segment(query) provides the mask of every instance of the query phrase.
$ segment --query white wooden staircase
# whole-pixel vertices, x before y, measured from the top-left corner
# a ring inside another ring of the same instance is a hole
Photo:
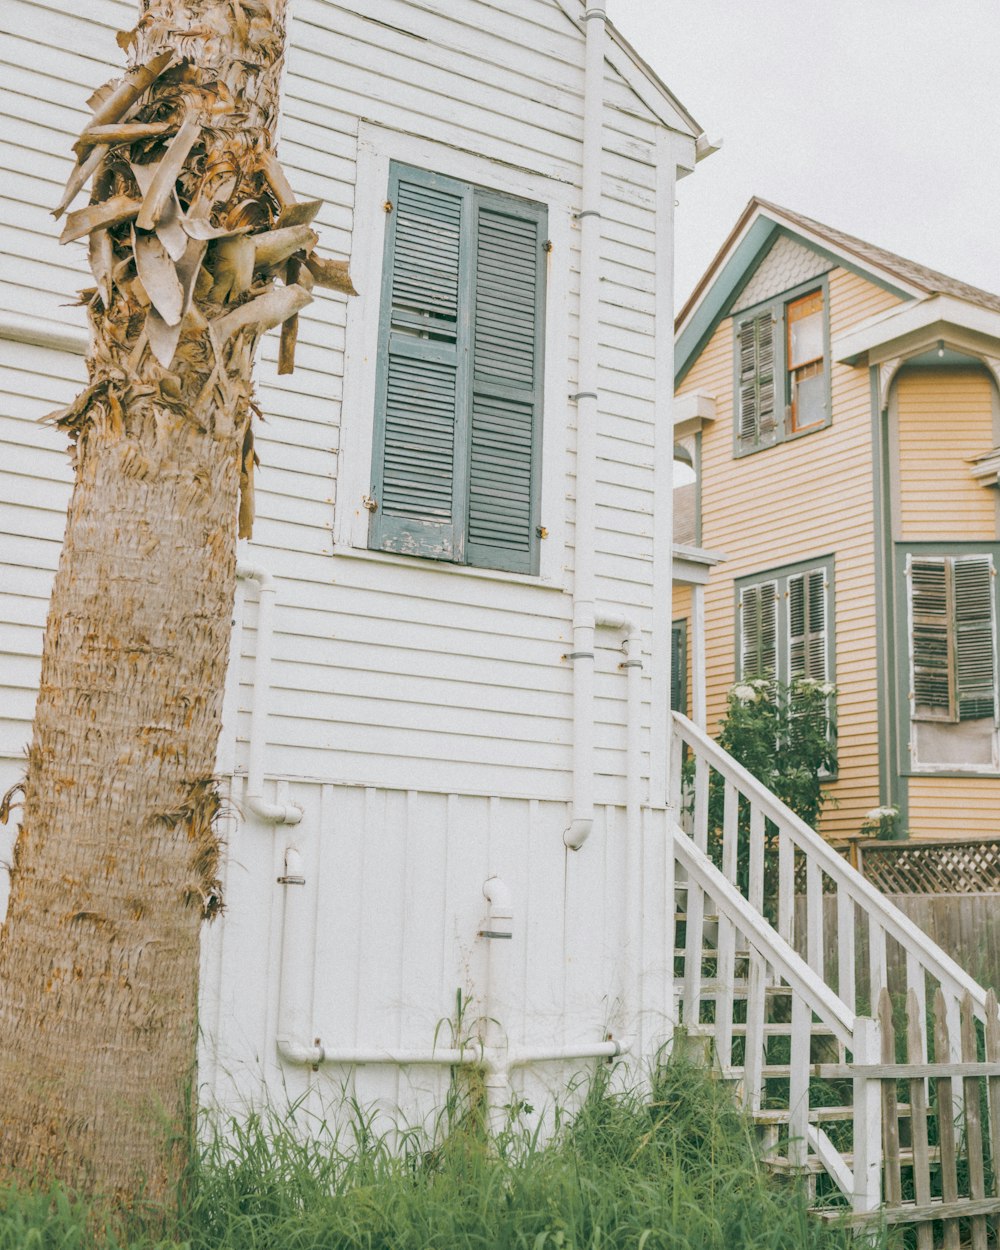
[[[945,1247],[982,1246],[1000,1213],[1000,1026],[995,999],[788,808],[684,716],[674,714],[676,891],[675,1012],[690,1039],[706,1049],[759,1127],[765,1160],[774,1171],[805,1175],[818,1202],[852,1211],[857,1222],[880,1218],[917,1225],[918,1250],[933,1246],[937,1227]],[[694,783],[681,790],[681,759],[694,760]],[[710,794],[721,809],[721,829],[710,830]]]

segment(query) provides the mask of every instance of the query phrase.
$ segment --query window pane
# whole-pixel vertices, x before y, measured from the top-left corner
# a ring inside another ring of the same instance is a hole
[[[811,361],[821,359],[824,353],[823,315],[822,309],[792,321],[790,308],[789,313],[789,368],[795,368]]]
[[[804,375],[794,375],[792,380],[793,388],[792,402],[794,418],[792,427],[797,431],[824,422],[826,418],[826,385],[824,372],[820,370]]]

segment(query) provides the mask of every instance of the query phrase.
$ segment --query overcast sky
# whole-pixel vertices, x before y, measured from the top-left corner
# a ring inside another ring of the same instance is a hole
[[[678,186],[678,308],[715,253],[754,193],[986,289],[1000,293],[1000,0],[690,0],[608,0],[609,15],[713,139],[722,137],[724,146]]]

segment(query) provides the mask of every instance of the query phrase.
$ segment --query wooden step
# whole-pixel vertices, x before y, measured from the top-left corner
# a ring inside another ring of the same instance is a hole
[[[811,1154],[804,1165],[792,1164],[786,1157],[772,1155],[762,1157],[761,1163],[770,1170],[780,1175],[809,1174],[826,1174],[826,1168],[817,1156]],[[901,1167],[913,1166],[913,1150],[904,1147],[898,1154]],[[934,1163],[940,1160],[940,1147],[932,1146],[927,1149],[928,1162]],[[840,1154],[848,1170],[853,1169],[854,1156],[852,1151]]]
[[[702,949],[701,954],[701,959],[706,959],[717,960],[721,954],[717,947],[707,947]],[[745,960],[749,958],[751,953],[748,949],[740,949],[733,952],[733,957],[737,960]],[[674,954],[675,958],[681,958],[686,957],[688,953],[685,947],[675,948]]]
[[[732,993],[733,997],[737,999],[747,998],[749,991],[748,983],[741,979],[736,979],[725,983],[713,980],[702,980],[699,986],[698,997],[704,999],[713,997],[717,995]],[[794,993],[790,986],[769,984],[764,987],[765,995],[770,998],[787,997]],[[683,978],[675,978],[675,993],[683,993],[684,985]]]
[[[810,1108],[808,1118],[810,1123],[843,1122],[853,1119],[854,1110],[852,1105]],[[788,1123],[791,1115],[789,1110],[771,1109],[751,1112],[751,1118],[754,1123],[763,1127],[778,1126]],[[909,1117],[910,1107],[900,1104],[897,1109],[900,1118]]]

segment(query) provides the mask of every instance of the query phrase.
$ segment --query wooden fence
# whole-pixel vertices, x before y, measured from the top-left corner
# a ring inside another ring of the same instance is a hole
[[[970,1245],[973,1250],[987,1250],[988,1240],[995,1240],[1000,1230],[1000,1040],[996,995],[988,994],[985,1026],[976,1022],[971,998],[966,994],[960,1008],[960,1061],[939,1062],[939,1057],[953,1053],[944,996],[938,989],[933,1002],[933,1061],[924,1056],[925,1020],[916,992],[911,989],[906,1000],[904,1028],[898,1031],[889,993],[882,989],[878,1010],[881,1039],[881,1063],[816,1065],[816,1076],[831,1078],[850,1076],[855,1080],[855,1101],[877,1085],[881,1106],[883,1174],[883,1207],[880,1215],[886,1224],[915,1224],[918,1250],[934,1250],[938,1228],[944,1250]]]
[[[1000,894],[933,895],[887,895],[888,901],[897,907],[980,984],[1000,992]],[[867,925],[863,921],[857,927],[855,937],[856,974],[859,985],[866,985],[870,961]],[[890,949],[887,955],[888,988],[901,991],[906,984],[905,961],[899,950]],[[794,946],[801,954],[807,951],[807,910],[803,894],[799,900],[803,905],[796,910]],[[825,932],[837,933],[836,899],[826,894],[823,900]],[[832,977],[837,953],[831,948],[825,955],[825,974]]]

